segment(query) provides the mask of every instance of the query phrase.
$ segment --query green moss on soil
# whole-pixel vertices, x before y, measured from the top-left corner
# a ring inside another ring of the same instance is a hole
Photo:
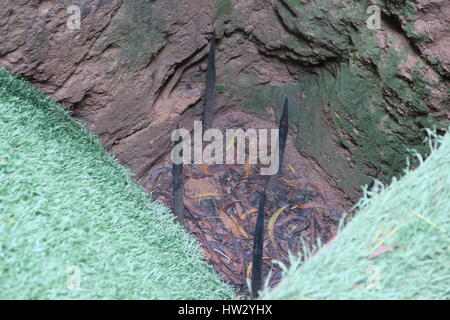
[[[302,73],[297,75],[297,81],[287,86],[275,87],[268,85],[258,85],[257,75],[244,75],[237,81],[226,78],[219,80],[226,99],[241,98],[243,108],[266,119],[270,116],[266,107],[274,107],[279,114],[285,95],[291,100],[292,126],[298,134],[296,144],[301,152],[315,159],[329,175],[333,177],[343,190],[356,189],[368,182],[376,168],[381,168],[386,177],[398,175],[402,172],[407,148],[415,148],[423,153],[422,136],[417,132],[420,128],[429,127],[438,122],[428,105],[432,87],[439,85],[427,79],[422,66],[418,65],[412,72],[412,79],[406,79],[399,67],[410,53],[409,49],[398,52],[392,39],[386,49],[380,50],[376,30],[370,30],[365,26],[367,2],[363,1],[358,5],[346,6],[343,1],[316,1],[307,5],[292,0],[283,0],[276,3],[278,13],[291,35],[276,39],[297,54],[297,59],[306,64],[321,64],[315,73]],[[407,6],[404,12],[412,22],[415,15],[413,7]],[[449,123],[444,121],[441,125],[445,127]],[[270,38],[263,41],[270,44]],[[272,37],[268,34],[257,36]]]
[[[106,41],[100,42],[93,50],[99,53],[109,47],[120,47],[121,67],[129,68],[132,72],[140,69],[149,63],[152,58],[165,44],[165,36],[167,29],[166,23],[162,17],[164,12],[167,8],[163,5],[157,4],[149,0],[135,0],[124,2],[124,9],[126,18],[107,34]]]

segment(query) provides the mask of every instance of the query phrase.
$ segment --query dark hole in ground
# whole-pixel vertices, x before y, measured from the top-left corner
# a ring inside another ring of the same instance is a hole
[[[185,218],[188,231],[198,239],[206,257],[223,279],[233,287],[239,295],[249,295],[246,279],[251,277],[251,270],[253,237],[260,194],[264,187],[265,179],[260,173],[260,165],[250,165],[247,161],[246,165],[184,165],[184,196]],[[345,209],[349,207],[349,201],[341,194],[334,190],[330,183],[308,159],[302,157],[295,148],[291,138],[288,142],[284,165],[277,179],[273,192],[268,195],[265,213],[264,270],[264,278],[272,271],[269,283],[272,288],[281,280],[281,268],[272,261],[277,260],[289,266],[289,252],[298,253],[304,250],[302,243],[310,250],[319,240],[322,244],[328,241],[336,234],[339,222]],[[153,193],[153,197],[161,201],[173,210],[172,164],[168,156],[162,163],[151,170],[144,183],[146,190]],[[247,118],[252,126],[270,128],[270,123],[250,118],[243,114],[227,114],[221,124],[223,128],[229,126],[234,122],[241,122]]]

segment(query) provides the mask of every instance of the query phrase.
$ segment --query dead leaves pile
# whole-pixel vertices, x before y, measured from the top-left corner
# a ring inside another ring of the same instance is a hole
[[[233,165],[200,165],[185,166],[184,170],[186,222],[187,228],[200,242],[206,257],[225,281],[229,282],[239,294],[248,294],[246,280],[251,274],[253,235],[256,220],[259,197],[265,181],[263,176],[259,175],[259,166],[247,163],[243,166]],[[288,265],[288,252],[302,252],[302,242],[310,248],[316,245],[319,240],[323,243],[332,238],[337,230],[339,215],[327,205],[323,187],[315,182],[300,187],[301,170],[295,169],[291,164],[287,164],[286,169],[279,175],[273,191],[268,197],[266,208],[266,218],[263,262],[265,276],[272,270],[271,286],[276,285],[281,278],[281,270],[272,260],[278,260]],[[155,197],[172,208],[170,167],[159,170],[150,180],[150,189]]]

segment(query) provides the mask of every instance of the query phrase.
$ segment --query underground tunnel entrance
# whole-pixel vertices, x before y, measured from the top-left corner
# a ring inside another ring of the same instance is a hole
[[[258,204],[266,179],[260,174],[261,164],[251,165],[248,160],[248,144],[246,144],[246,165],[231,164],[195,165],[184,165],[184,203],[186,228],[199,242],[205,256],[224,281],[230,284],[239,295],[249,295],[246,279],[251,277],[253,236],[257,216]],[[317,246],[318,241],[325,243],[334,237],[338,229],[338,225],[345,210],[350,208],[351,202],[320,169],[315,162],[301,155],[293,143],[294,137],[289,135],[287,144],[284,162],[273,189],[268,195],[265,211],[265,228],[263,259],[263,269],[265,279],[270,275],[269,283],[272,288],[281,280],[281,268],[273,260],[281,261],[284,265],[289,265],[289,252],[296,254]],[[141,182],[147,192],[174,210],[172,178],[172,162],[169,153],[161,162],[153,167]],[[240,111],[232,111],[217,117],[214,121],[214,128],[225,130],[231,128],[275,128],[277,123],[264,120]]]

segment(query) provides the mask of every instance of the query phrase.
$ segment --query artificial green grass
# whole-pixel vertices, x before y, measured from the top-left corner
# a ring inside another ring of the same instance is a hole
[[[429,131],[432,154],[424,162],[420,155],[416,154],[421,163],[419,168],[413,171],[406,170],[406,175],[399,180],[394,180],[390,186],[385,189],[381,184],[377,184],[377,189],[365,196],[357,205],[358,214],[327,247],[323,248],[302,265],[302,257],[293,257],[291,268],[285,268],[284,280],[273,290],[265,289],[262,299],[450,299],[450,244],[449,240],[450,222],[450,130],[445,137],[439,137]],[[376,257],[370,256],[375,253],[380,254]]]
[[[68,113],[37,90],[23,81],[16,79],[0,68],[0,299],[219,299],[235,297],[231,288],[222,282],[203,258],[196,242],[180,227],[173,223],[173,217],[167,208],[149,198],[117,161],[107,154],[99,141],[69,117]]]

